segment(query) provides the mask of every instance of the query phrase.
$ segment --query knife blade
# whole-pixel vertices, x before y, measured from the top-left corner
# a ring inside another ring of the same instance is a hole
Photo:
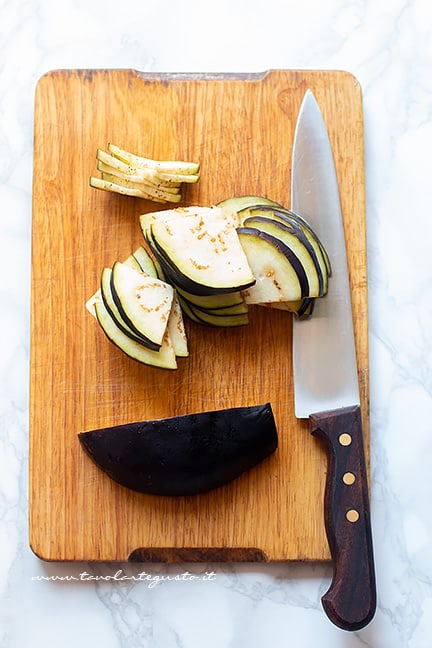
[[[332,150],[325,123],[318,104],[312,92],[308,89],[301,105],[295,130],[292,163],[291,194],[291,209],[308,221],[318,235],[329,255],[332,271],[326,297],[315,300],[313,315],[307,320],[293,319],[293,360],[295,417],[309,419],[310,432],[324,441],[327,452],[327,471],[324,500],[324,517],[326,532],[333,563],[333,577],[329,588],[321,599],[324,610],[332,622],[340,628],[351,631],[363,628],[372,620],[376,609],[376,586],[367,475],[363,437],[353,321],[344,229],[337,177]]]

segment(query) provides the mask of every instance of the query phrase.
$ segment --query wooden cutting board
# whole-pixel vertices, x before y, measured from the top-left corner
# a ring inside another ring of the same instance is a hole
[[[261,74],[144,74],[129,70],[58,70],[40,78],[35,95],[31,344],[30,484],[30,545],[37,555],[45,560],[114,561],[278,561],[330,559],[323,523],[323,495],[327,460],[322,445],[308,433],[308,423],[294,418],[291,349],[291,315],[267,309],[252,309],[249,327],[232,330],[205,328],[186,322],[191,356],[180,360],[177,372],[160,370],[138,364],[109,343],[84,304],[98,287],[102,268],[126,257],[143,242],[137,216],[160,205],[89,188],[89,176],[97,175],[95,153],[110,142],[146,157],[200,161],[202,179],[184,190],[184,204],[210,205],[232,195],[263,194],[289,207],[291,158],[295,122],[306,88],[312,89],[323,111],[336,160],[347,239],[366,451],[369,447],[367,292],[362,102],[360,84],[348,73],[336,71],[272,71]],[[137,494],[114,483],[85,456],[76,436],[81,431],[129,422],[222,408],[271,402],[278,427],[279,448],[275,454],[231,484],[202,496],[167,498]]]

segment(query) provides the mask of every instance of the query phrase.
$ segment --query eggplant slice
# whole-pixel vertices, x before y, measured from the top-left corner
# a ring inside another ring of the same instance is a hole
[[[278,435],[270,403],[261,405],[242,407],[190,414],[171,418],[138,422],[80,433],[78,437],[84,449],[97,466],[103,470],[110,478],[129,489],[143,493],[165,496],[181,496],[194,495],[212,490],[230,482],[262,461],[276,450],[278,445]]]

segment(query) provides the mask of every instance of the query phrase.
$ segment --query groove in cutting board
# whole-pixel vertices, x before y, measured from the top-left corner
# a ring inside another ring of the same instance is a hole
[[[289,206],[290,167],[295,120],[306,89],[310,88],[318,99],[326,121],[336,162],[347,240],[366,450],[369,438],[367,315],[367,288],[362,104],[359,84],[349,73],[334,71],[272,71],[261,74],[227,75],[142,74],[131,70],[59,70],[46,74],[38,83],[35,96],[31,348],[30,437],[30,545],[36,554],[46,560],[156,561],[205,560],[246,561],[328,560],[329,554],[323,523],[323,505],[326,464],[323,448],[308,432],[308,423],[294,418],[291,358],[291,318],[287,313],[254,308],[249,327],[227,331],[205,328],[187,322],[191,358],[179,360],[179,369],[173,373],[137,364],[109,343],[83,305],[97,289],[102,268],[128,256],[143,241],[137,218],[141,212],[160,209],[160,205],[90,189],[87,179],[96,173],[95,151],[110,142],[151,158],[197,160],[202,164],[199,184],[184,187],[184,204],[209,205],[234,194],[262,194]],[[134,493],[114,483],[91,462],[79,445],[76,433],[90,429],[219,408],[259,404],[271,401],[279,433],[279,449],[274,455],[229,485],[197,497],[165,498]]]

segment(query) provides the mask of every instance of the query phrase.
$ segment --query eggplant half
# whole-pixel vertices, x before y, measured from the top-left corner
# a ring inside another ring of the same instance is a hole
[[[164,496],[187,496],[206,492],[229,483],[276,451],[278,444],[278,436],[271,405],[267,404],[204,412],[163,419],[138,422],[80,433],[78,437],[83,448],[97,466],[116,482],[129,489],[143,493]]]

